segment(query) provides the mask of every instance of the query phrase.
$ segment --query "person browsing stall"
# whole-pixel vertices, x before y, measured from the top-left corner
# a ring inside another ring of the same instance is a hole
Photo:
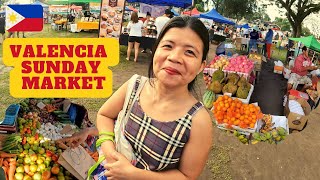
[[[125,58],[129,61],[132,48],[134,48],[134,62],[137,62],[139,51],[139,47],[142,39],[142,35],[143,23],[141,20],[139,20],[137,12],[133,12],[131,15],[131,19],[127,26],[129,32],[128,45],[127,54],[127,58]]]
[[[147,29],[148,24],[150,21],[151,16],[150,12],[147,12],[146,15],[146,20],[144,22],[143,26],[146,32],[147,30],[148,32],[148,27]],[[145,47],[141,52],[144,53],[146,53],[147,52]]]
[[[311,61],[308,55],[308,50],[306,46],[305,45],[302,49],[302,54],[301,54],[295,59],[293,68],[292,69],[289,80],[288,81],[288,90],[292,89],[294,83],[304,84],[302,91],[304,91],[308,88],[312,86],[312,81],[307,75],[309,71],[315,70],[319,67],[315,66],[313,66]]]
[[[271,56],[271,50],[273,35],[273,29],[272,31],[271,27],[267,28],[269,29],[265,37],[265,42],[267,57],[268,60],[270,60]]]
[[[170,9],[166,9],[164,15],[162,16],[157,17],[155,21],[155,25],[157,29],[157,36],[158,38],[161,31],[164,26],[170,19],[169,17],[170,17],[172,12],[171,11]]]
[[[257,41],[259,38],[259,34],[258,29],[256,26],[254,27],[252,32],[250,32],[250,38],[248,51],[250,54],[251,48],[252,48],[256,50],[257,50]]]
[[[129,118],[125,126],[124,133],[126,138],[130,143],[137,158],[136,163],[134,165],[121,154],[116,152],[114,143],[110,140],[102,141],[101,148],[106,158],[107,163],[105,166],[107,179],[197,179],[205,165],[212,143],[212,121],[208,112],[204,107],[192,94],[197,75],[201,73],[205,66],[206,59],[209,48],[209,42],[207,29],[201,21],[195,17],[183,16],[173,18],[164,26],[157,39],[149,68],[149,77],[140,77],[148,80],[142,86],[141,92],[137,94],[137,100],[132,102],[132,107]],[[103,105],[98,112],[96,121],[99,134],[112,134],[116,118],[123,107],[128,86],[128,81],[119,88]],[[135,89],[139,88],[139,81],[135,81]],[[188,38],[184,38],[181,34],[188,34]]]

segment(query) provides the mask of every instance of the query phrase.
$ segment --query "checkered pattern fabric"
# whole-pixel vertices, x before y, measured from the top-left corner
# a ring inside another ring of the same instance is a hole
[[[147,170],[157,171],[161,171],[165,170],[178,168],[179,163],[183,150],[184,146],[189,139],[192,119],[192,116],[204,105],[200,102],[197,102],[188,112],[185,116],[177,120],[168,122],[163,122],[155,120],[146,115],[143,111],[139,103],[139,97],[134,103],[127,123],[125,129],[125,135],[127,139],[130,143],[133,148],[137,161],[136,167]]]

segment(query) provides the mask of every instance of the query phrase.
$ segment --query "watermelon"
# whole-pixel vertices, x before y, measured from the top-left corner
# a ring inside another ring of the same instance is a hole
[[[215,100],[216,96],[214,92],[210,90],[206,90],[203,96],[203,102],[205,107],[209,109],[211,109],[213,105],[213,103]]]

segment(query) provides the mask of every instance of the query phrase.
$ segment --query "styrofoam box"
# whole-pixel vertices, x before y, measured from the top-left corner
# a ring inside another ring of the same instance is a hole
[[[232,128],[234,129],[230,129],[226,128],[227,126],[227,124],[226,123],[220,124],[215,120],[215,122],[218,128],[224,130],[236,130],[241,134],[248,135],[252,133],[256,132],[257,126],[258,128],[257,124],[258,120],[255,124],[255,127],[253,128],[244,129],[239,127],[239,126],[232,125]]]
[[[231,94],[229,93],[225,93],[225,95],[227,95],[234,99],[237,98],[238,99],[245,104],[249,104],[252,93],[253,93],[254,87],[252,84],[250,84],[251,86],[250,90],[246,99],[243,99],[235,97],[231,97]],[[217,97],[224,96],[221,94],[217,94]]]
[[[284,116],[278,116],[272,115],[272,123],[276,123],[271,127],[274,128],[279,127],[283,127],[285,130],[286,128],[287,134],[289,134],[289,130],[288,119]],[[257,120],[257,124],[258,128],[257,126],[256,131],[257,132],[260,130],[262,123],[260,119],[258,122]]]

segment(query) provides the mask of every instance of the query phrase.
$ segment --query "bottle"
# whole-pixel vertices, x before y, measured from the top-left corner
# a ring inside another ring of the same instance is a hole
[[[119,0],[109,0],[109,6],[112,7],[117,7],[117,3],[119,3],[117,1]]]

